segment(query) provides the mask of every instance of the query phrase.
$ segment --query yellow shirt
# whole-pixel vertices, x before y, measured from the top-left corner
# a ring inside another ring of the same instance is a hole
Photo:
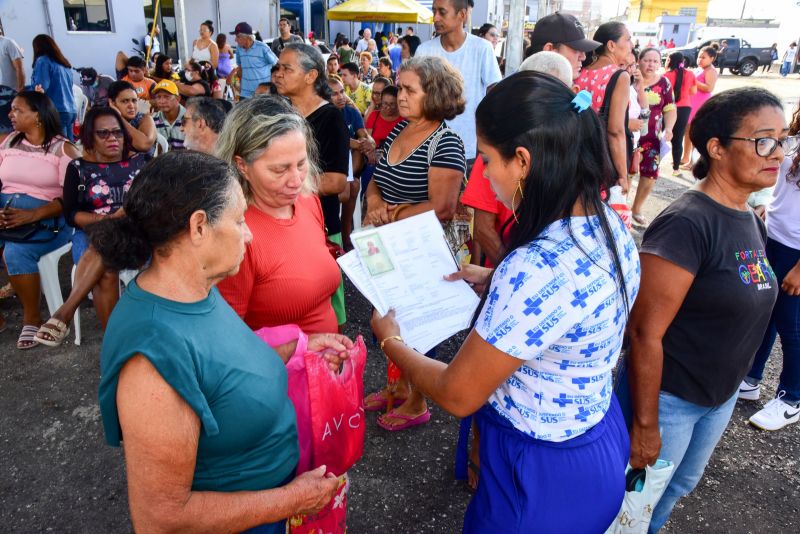
[[[365,113],[371,102],[371,90],[367,84],[360,82],[358,87],[354,90],[352,90],[346,86],[345,89],[345,93],[354,103],[362,115]]]

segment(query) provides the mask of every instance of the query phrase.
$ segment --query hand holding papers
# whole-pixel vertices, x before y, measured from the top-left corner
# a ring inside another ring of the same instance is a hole
[[[442,278],[458,269],[446,242],[442,228],[433,211],[422,214],[377,228],[368,228],[350,235],[355,249],[337,260],[345,274],[383,316],[392,308],[396,310],[396,318],[406,343],[420,352],[425,353],[447,338],[468,327],[480,300],[465,281],[448,282]]]

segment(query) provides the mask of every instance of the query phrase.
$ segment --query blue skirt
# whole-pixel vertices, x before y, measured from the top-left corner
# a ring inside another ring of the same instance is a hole
[[[517,430],[488,404],[475,414],[480,436],[480,472],[477,490],[467,509],[463,529],[464,534],[485,533],[560,533],[602,534],[613,521],[620,509],[625,493],[625,472],[630,452],[629,439],[617,398],[612,396],[611,404],[604,418],[588,432],[564,442],[551,442],[535,439]]]

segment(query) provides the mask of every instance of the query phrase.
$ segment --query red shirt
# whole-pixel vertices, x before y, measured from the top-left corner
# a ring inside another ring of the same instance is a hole
[[[368,115],[365,125],[366,129],[372,129],[372,137],[375,141],[377,147],[380,147],[382,143],[396,125],[404,119],[399,116],[394,121],[388,121],[381,116],[379,111],[375,110]]]
[[[696,78],[693,72],[688,70],[684,69],[681,89],[680,93],[677,97],[675,103],[676,107],[691,107],[691,90],[696,84]],[[669,70],[663,76],[668,79],[674,92],[677,78],[677,70]]]
[[[499,235],[503,225],[513,216],[512,211],[499,201],[491,188],[489,180],[483,176],[485,166],[482,158],[478,157],[475,161],[467,184],[461,197],[461,201],[464,205],[487,212],[496,214],[495,229]],[[491,267],[491,263],[487,260],[485,265]],[[506,237],[511,227],[510,224],[506,233]]]
[[[331,297],[340,284],[340,272],[326,245],[323,217],[320,202],[316,195],[299,197],[294,206],[294,213],[291,219],[275,219],[251,205],[245,213],[245,220],[253,235],[253,241],[248,245],[238,273],[219,282],[218,288],[224,298],[251,329],[289,324],[296,324],[306,333],[338,332],[338,323],[331,302]]]

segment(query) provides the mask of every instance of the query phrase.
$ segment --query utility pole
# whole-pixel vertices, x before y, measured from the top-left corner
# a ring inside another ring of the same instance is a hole
[[[524,20],[526,5],[526,0],[510,0],[510,6],[506,53],[505,70],[506,76],[516,73],[522,61],[523,52],[522,48],[524,32]]]

